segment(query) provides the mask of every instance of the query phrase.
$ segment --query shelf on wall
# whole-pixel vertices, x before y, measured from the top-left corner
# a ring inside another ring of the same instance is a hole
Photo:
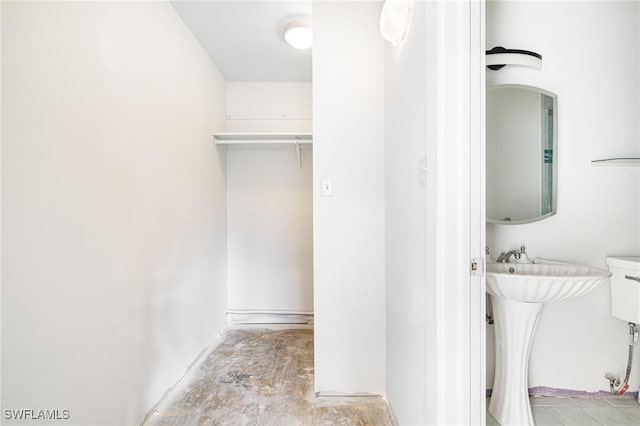
[[[292,145],[295,147],[298,167],[301,167],[301,145],[312,145],[312,133],[215,133],[214,136],[215,145],[224,145],[228,146],[235,145],[263,146],[274,145]]]
[[[591,166],[604,167],[640,167],[640,158],[637,158],[615,158],[596,160],[591,161]]]
[[[312,133],[215,133],[213,136],[216,144],[226,145],[239,144],[312,144]]]

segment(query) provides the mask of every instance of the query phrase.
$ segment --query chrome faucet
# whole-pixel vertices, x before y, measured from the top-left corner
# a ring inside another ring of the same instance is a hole
[[[506,253],[504,252],[503,251],[500,255],[497,260],[497,262],[502,263],[510,263],[510,259],[512,256],[517,260],[519,260],[521,255],[517,250],[512,250]]]

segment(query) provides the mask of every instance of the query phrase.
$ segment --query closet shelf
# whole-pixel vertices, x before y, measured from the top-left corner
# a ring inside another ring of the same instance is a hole
[[[224,145],[228,146],[235,145],[263,146],[274,145],[294,145],[298,167],[301,168],[301,145],[312,145],[312,133],[214,133],[214,140],[216,145]]]
[[[591,166],[606,167],[640,167],[640,158],[635,157],[633,158],[611,158],[607,159],[595,160],[591,161]]]
[[[312,133],[215,133],[213,136],[216,144],[225,145],[254,144],[258,145],[269,144],[312,144]]]

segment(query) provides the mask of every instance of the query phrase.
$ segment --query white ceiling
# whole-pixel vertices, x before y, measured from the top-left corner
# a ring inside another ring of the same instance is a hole
[[[311,81],[311,49],[303,50],[294,49],[284,41],[283,32],[285,25],[292,20],[299,18],[311,19],[311,1],[230,1],[172,1],[172,5],[224,76],[227,81],[246,82]]]

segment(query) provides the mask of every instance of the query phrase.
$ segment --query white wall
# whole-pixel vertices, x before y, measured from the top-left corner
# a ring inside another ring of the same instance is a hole
[[[3,47],[2,266],[2,408],[54,408],[70,410],[70,424],[138,424],[144,414],[183,373],[192,360],[224,324],[226,301],[226,214],[223,164],[212,142],[211,133],[224,129],[225,81],[168,3],[3,3],[2,28]]]
[[[227,87],[227,132],[312,132],[312,86],[310,82],[228,82]]]
[[[315,328],[315,390],[322,392],[366,392],[382,394],[385,388],[385,330],[384,149],[384,43],[378,32],[380,2],[329,2],[313,2],[314,43],[313,60],[314,157],[313,163],[314,201],[314,284]],[[324,197],[319,193],[322,177],[333,178],[333,197]]]
[[[2,296],[3,292],[2,289],[2,258],[3,260],[2,251],[2,225],[1,227],[2,219],[2,178],[3,174],[2,165],[2,136],[3,134],[1,106],[0,104],[0,321],[1,323],[2,311]],[[3,359],[2,350],[2,333],[3,335],[1,324],[0,327],[0,375],[2,370],[2,357]],[[3,76],[1,63],[0,65],[0,103],[3,98],[2,96]],[[0,28],[0,63],[2,60],[3,47],[2,32]],[[2,2],[0,2],[0,23],[2,23],[3,9]],[[0,406],[2,403],[2,390],[0,385]]]
[[[229,309],[233,311],[292,312],[312,313],[313,309],[313,272],[312,149],[306,146],[301,152],[302,166],[298,167],[295,150],[292,145],[262,147],[248,146],[227,148],[227,186]],[[300,131],[311,132],[311,83],[227,83],[227,130],[237,132],[293,132]]]
[[[418,167],[421,160],[426,163],[427,126],[433,126],[427,122],[427,83],[426,4],[415,2],[410,30],[407,38],[400,48],[394,48],[387,44],[385,61],[385,138],[386,290],[386,371],[387,397],[400,424],[426,424],[427,376],[426,369],[427,349],[426,278],[426,173],[420,178]]]
[[[497,45],[536,51],[543,55],[543,67],[541,71],[519,67],[509,67],[497,72],[488,71],[487,84],[507,83],[537,86],[558,94],[558,214],[538,223],[511,226],[487,225],[487,240],[494,254],[526,244],[530,256],[539,256],[606,267],[606,255],[638,255],[640,251],[640,168],[602,168],[589,166],[591,160],[611,157],[640,155],[639,101],[640,49],[639,2],[489,2],[487,8],[487,49]],[[624,376],[627,354],[627,324],[610,316],[609,289],[608,285],[582,298],[548,304],[543,312],[534,341],[530,362],[529,385],[592,391],[609,388],[603,376],[605,371]],[[640,385],[640,368],[633,366],[631,390],[637,390]],[[493,369],[493,349],[488,341],[488,373]],[[488,387],[492,387],[492,377],[488,377]],[[488,339],[493,329],[488,326]]]

